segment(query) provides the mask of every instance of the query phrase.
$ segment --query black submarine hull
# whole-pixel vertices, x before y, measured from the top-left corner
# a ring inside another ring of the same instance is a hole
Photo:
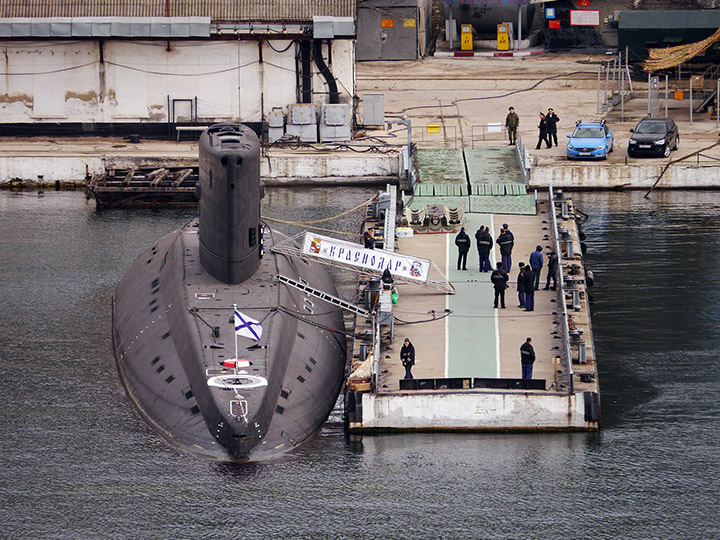
[[[341,310],[278,281],[280,274],[336,295],[332,280],[319,264],[271,252],[274,244],[288,239],[260,223],[259,143],[253,133],[234,126],[213,126],[200,140],[200,217],[154,243],[134,262],[116,288],[113,303],[113,344],[117,366],[127,393],[147,423],[173,443],[190,451],[221,460],[261,460],[289,451],[313,435],[330,414],[343,383],[346,343]],[[244,316],[258,321],[263,331],[260,340],[235,335],[234,306]],[[225,367],[240,358],[238,367]]]

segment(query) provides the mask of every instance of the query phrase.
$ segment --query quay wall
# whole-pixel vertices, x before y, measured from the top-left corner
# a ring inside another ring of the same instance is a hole
[[[574,430],[593,431],[598,429],[597,422],[586,422],[583,392],[568,395],[556,394],[516,393],[456,392],[447,393],[428,393],[416,392],[405,394],[362,394],[362,422],[350,422],[350,431],[435,430],[440,431],[461,430],[484,431],[553,431]]]
[[[29,184],[53,182],[57,181],[83,183],[87,175],[102,174],[106,168],[197,166],[197,159],[188,157],[104,156],[9,156],[0,158],[0,185],[18,179]],[[326,179],[335,181],[339,179],[371,177],[385,178],[398,176],[399,160],[397,155],[345,153],[328,153],[320,154],[280,155],[261,159],[261,175],[266,182],[281,184],[283,179]]]
[[[657,180],[665,166],[665,161],[656,163],[608,164],[603,163],[545,164],[532,167],[529,188],[545,189],[550,186],[570,190],[588,190],[649,189]],[[713,189],[720,188],[720,165],[707,164],[677,163],[669,166],[657,187],[661,189]]]

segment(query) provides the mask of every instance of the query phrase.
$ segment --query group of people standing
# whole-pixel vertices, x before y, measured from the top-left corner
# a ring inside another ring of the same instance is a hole
[[[540,119],[538,127],[539,131],[539,135],[536,149],[540,149],[543,143],[550,149],[553,144],[558,147],[557,126],[559,119],[552,108],[548,108],[547,113],[539,112]],[[516,145],[517,133],[520,119],[513,107],[509,107],[509,111],[506,117],[505,126],[508,133],[509,145]]]
[[[505,291],[508,287],[509,276],[512,266],[512,253],[514,246],[514,235],[510,230],[508,224],[503,224],[498,237],[494,242],[499,246],[501,260],[493,271],[490,261],[489,255],[493,245],[493,239],[490,233],[489,227],[482,226],[476,231],[475,236],[479,262],[479,272],[491,272],[490,280],[494,287],[494,308],[505,308]],[[540,279],[540,274],[545,262],[541,247],[539,244],[529,257],[529,264],[519,263],[519,273],[517,278],[518,306],[528,311],[534,311],[534,292],[539,289]],[[457,270],[467,270],[467,256],[472,244],[470,237],[463,226],[455,239],[455,243],[458,249]],[[548,264],[547,281],[544,290],[548,290],[552,280],[554,290],[557,284],[558,258],[555,251],[551,250],[548,254]]]

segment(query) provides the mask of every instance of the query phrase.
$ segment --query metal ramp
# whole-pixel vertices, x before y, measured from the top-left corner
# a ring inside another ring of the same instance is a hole
[[[279,281],[286,284],[333,305],[337,306],[343,309],[357,314],[363,317],[370,318],[370,314],[368,311],[328,293],[314,288],[305,283],[291,279],[290,278],[280,274],[276,276]]]

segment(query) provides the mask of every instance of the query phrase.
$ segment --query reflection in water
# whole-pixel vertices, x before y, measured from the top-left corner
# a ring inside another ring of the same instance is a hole
[[[599,361],[604,427],[601,433],[509,434],[410,434],[345,437],[338,410],[315,438],[289,455],[267,463],[225,464],[199,458],[168,445],[145,425],[125,396],[116,373],[110,342],[110,295],[130,262],[150,243],[196,214],[194,210],[126,210],[97,213],[80,193],[0,193],[0,399],[4,420],[0,425],[1,536],[9,538],[199,538],[288,539],[443,538],[453,539],[560,538],[715,538],[720,523],[715,509],[720,472],[717,340],[720,220],[716,193],[655,193],[646,201],[640,193],[578,194],[573,197],[587,215],[587,259],[595,274],[593,327]],[[268,190],[262,214],[292,221],[333,216],[366,200],[375,190],[347,189]],[[357,215],[326,225],[355,231],[360,227]],[[352,293],[354,280],[341,274],[346,290]],[[302,230],[282,227],[290,235]]]

